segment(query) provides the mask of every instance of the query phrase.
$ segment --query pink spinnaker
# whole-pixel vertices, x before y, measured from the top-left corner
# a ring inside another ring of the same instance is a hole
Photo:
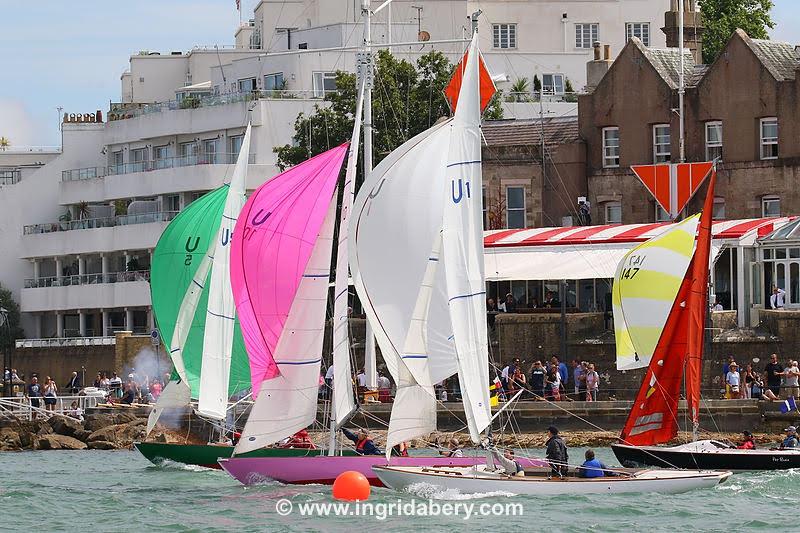
[[[231,253],[231,283],[240,325],[250,362],[253,397],[257,395],[263,381],[276,377],[280,373],[273,355],[334,193],[337,181],[348,147],[346,143],[312,158],[276,176],[257,189],[244,205],[235,227]]]

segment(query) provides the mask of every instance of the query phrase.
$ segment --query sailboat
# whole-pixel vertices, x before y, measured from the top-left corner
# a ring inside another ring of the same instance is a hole
[[[244,394],[252,387],[247,356],[238,318],[234,319],[235,313],[230,284],[230,251],[234,225],[244,203],[251,129],[248,125],[230,182],[206,194],[184,209],[166,228],[155,248],[152,267],[151,292],[154,312],[161,336],[169,350],[174,366],[174,379],[168,383],[151,412],[147,428],[148,435],[166,409],[185,410],[196,400],[194,407],[199,414],[220,428],[221,433],[230,432],[226,425],[229,397]],[[148,442],[135,442],[135,447],[147,458],[156,464],[167,460],[219,469],[218,458],[232,455],[233,445]],[[254,454],[279,453],[274,450],[257,450]],[[280,450],[280,453],[302,453],[298,450]]]
[[[475,73],[465,74],[454,118],[435,125],[389,154],[367,177],[357,196],[349,224],[349,261],[355,285],[388,368],[398,386],[389,426],[386,456],[325,456],[301,458],[232,458],[219,461],[222,467],[242,483],[249,484],[271,479],[287,483],[332,483],[343,471],[354,470],[363,473],[372,484],[381,485],[372,467],[376,465],[473,467],[486,461],[483,457],[390,457],[390,447],[436,430],[436,401],[432,385],[458,372],[474,443],[491,420],[488,384],[488,362],[484,300],[480,196],[473,192],[480,190],[480,106],[478,100],[478,50],[475,38],[466,59],[456,70]],[[333,431],[345,421],[351,409],[340,397],[342,382],[350,384],[349,363],[334,352],[334,408]],[[350,184],[355,174],[355,157],[350,156],[345,184]],[[347,262],[339,263],[336,276],[347,274]],[[356,128],[350,150],[357,146]],[[534,460],[525,460],[528,466],[542,464]],[[342,216],[349,217],[349,210],[343,207]],[[241,443],[248,440],[246,427]],[[453,171],[460,177],[450,182]]]
[[[618,442],[611,446],[619,461],[626,466],[652,466],[695,469],[768,470],[800,467],[800,450],[743,450],[724,442],[696,439],[700,413],[700,394],[706,314],[708,309],[708,288],[712,214],[716,170],[712,169],[707,195],[701,215],[688,218],[661,235],[634,248],[621,260],[615,276],[612,296],[619,369],[648,368]],[[673,439],[679,433],[678,406],[683,380],[694,439],[691,443],[668,447],[657,446]]]

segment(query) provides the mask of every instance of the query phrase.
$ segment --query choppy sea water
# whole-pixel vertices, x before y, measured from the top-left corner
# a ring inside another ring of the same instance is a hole
[[[522,497],[506,494],[467,496],[454,493],[441,493],[421,486],[418,494],[400,494],[387,489],[373,489],[370,499],[374,512],[387,511],[389,504],[428,504],[429,496],[438,504],[520,503],[523,515],[493,516],[474,516],[464,521],[464,510],[457,516],[408,516],[409,505],[402,516],[298,516],[300,503],[333,503],[329,486],[286,486],[274,482],[246,488],[223,472],[176,464],[154,466],[135,451],[48,451],[38,452],[0,453],[0,531],[206,531],[210,532],[309,531],[477,531],[713,531],[794,529],[800,483],[800,471],[737,474],[718,488],[675,495],[611,495],[576,497]],[[294,511],[286,517],[278,515],[275,504],[283,498],[291,501]],[[610,449],[597,449],[597,456],[610,464],[617,464]],[[583,450],[571,449],[572,461],[583,456]],[[436,506],[425,508],[435,512]]]

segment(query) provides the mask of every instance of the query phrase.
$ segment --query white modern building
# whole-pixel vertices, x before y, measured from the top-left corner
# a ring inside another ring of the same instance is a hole
[[[273,147],[290,143],[298,113],[312,111],[327,91],[335,90],[334,71],[353,70],[362,36],[360,0],[261,0],[255,8],[253,19],[236,30],[234,46],[198,47],[187,52],[157,53],[143,50],[130,57],[130,67],[121,77],[121,98],[102,118],[97,114],[64,116],[61,149],[0,152],[0,283],[11,289],[23,312],[23,326],[28,337],[103,337],[122,329],[145,332],[153,327],[148,279],[152,251],[168,222],[198,196],[221,185],[230,174],[248,121],[254,125],[247,187],[252,189],[277,172]],[[412,61],[434,48],[443,51],[455,62],[462,55],[470,25],[469,15],[479,10],[481,44],[490,69],[510,79],[539,77],[551,99],[550,113],[577,113],[574,102],[559,102],[569,79],[577,91],[585,85],[585,65],[595,41],[609,43],[616,52],[632,34],[657,47],[665,44],[660,24],[670,0],[397,0],[374,16],[373,41]],[[506,108],[509,116],[539,115],[539,105],[523,104]]]

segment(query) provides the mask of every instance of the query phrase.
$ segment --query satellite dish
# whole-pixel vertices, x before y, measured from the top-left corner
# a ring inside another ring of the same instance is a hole
[[[420,41],[425,42],[430,40],[431,38],[430,33],[424,30],[423,30],[418,33],[418,41]]]

